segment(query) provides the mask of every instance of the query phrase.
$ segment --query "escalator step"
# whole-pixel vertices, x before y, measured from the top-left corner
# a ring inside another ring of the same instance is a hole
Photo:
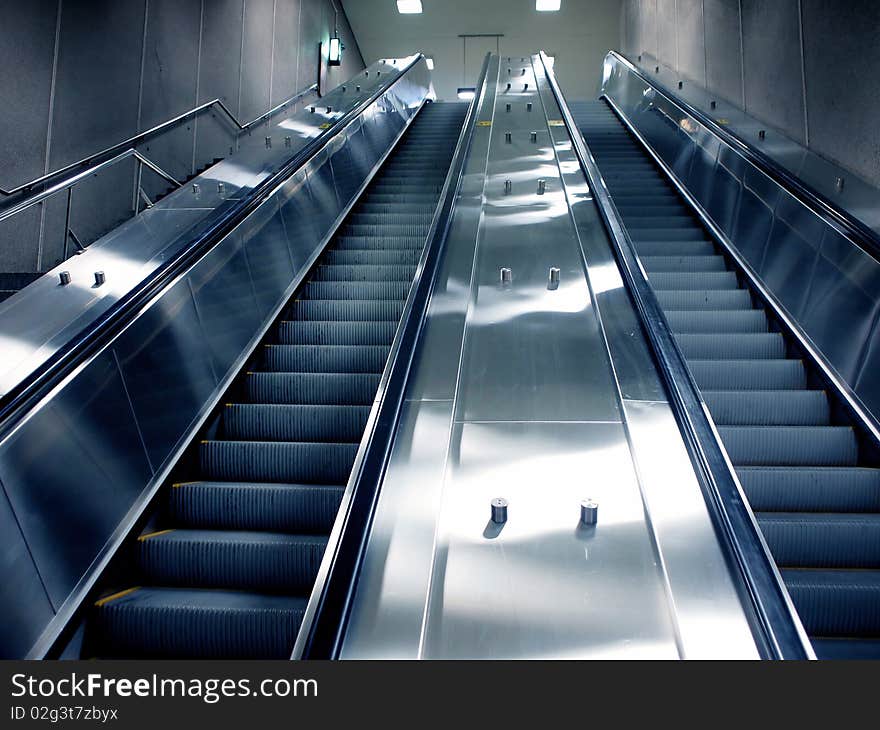
[[[880,511],[880,470],[869,468],[842,468],[820,467],[807,468],[739,467],[737,473],[752,508],[757,511],[828,512],[861,512]]]
[[[781,571],[784,582],[807,632],[822,637],[848,636],[863,637],[880,637],[880,571],[870,570],[808,570],[786,569]]]
[[[244,404],[228,404],[223,411],[224,438],[249,441],[293,441],[355,443],[359,442],[370,412],[370,406],[350,405]]]
[[[137,560],[140,571],[149,583],[167,586],[198,586],[202,588],[227,588],[291,594],[307,594],[313,584],[327,544],[327,537],[323,535],[299,535],[261,531],[235,531],[175,529],[141,537],[137,544]]]
[[[248,399],[254,403],[289,403],[323,405],[370,405],[374,400],[381,376],[377,374],[367,373],[285,373],[249,372],[246,379],[246,390]]]
[[[183,528],[234,530],[260,530],[305,533],[330,533],[345,487],[328,485],[250,483],[198,481],[173,485],[169,492],[167,514],[172,523]]]
[[[700,256],[680,255],[668,255],[654,256],[642,255],[640,257],[645,269],[649,274],[653,272],[718,272],[726,270],[726,262],[723,256],[717,255]]]
[[[739,466],[855,466],[857,458],[857,444],[852,428],[843,426],[719,426],[719,433],[733,464]]]
[[[748,390],[779,390],[802,389],[806,387],[806,376],[802,361],[790,359],[764,360],[699,360],[693,359],[688,361],[688,366],[694,376],[699,388],[707,390],[723,390],[727,389]]]
[[[689,272],[657,272],[649,275],[649,280],[652,286],[658,291],[672,290],[676,291],[691,290],[734,290],[738,288],[737,276],[732,270],[722,272],[697,273]]]
[[[703,391],[702,395],[709,408],[714,421],[719,425],[744,425],[767,426],[785,425],[800,426],[819,426],[828,424],[830,415],[828,400],[824,391],[812,390],[779,390],[775,391]]]
[[[780,333],[762,333],[716,334],[677,334],[676,339],[685,357],[689,359],[708,360],[706,359],[735,360],[777,359],[786,357],[786,344]]]
[[[391,321],[365,322],[350,322],[338,321],[282,321],[278,329],[278,344],[313,345],[391,345],[398,323]]]
[[[306,284],[299,296],[301,299],[324,300],[405,300],[407,296],[411,285],[411,281],[364,282],[360,281],[327,281],[313,280]]]
[[[295,372],[364,373],[381,373],[385,366],[391,348],[384,346],[314,345],[275,345],[269,344],[264,347],[264,369],[273,372]]]
[[[640,241],[637,245],[637,251],[640,257],[677,256],[713,256],[716,252],[714,244],[706,240],[699,240],[667,241]]]
[[[207,480],[293,483],[340,484],[347,482],[358,448],[357,444],[269,442],[205,441],[200,444],[199,456],[203,479]]]
[[[768,326],[766,316],[762,310],[738,309],[740,310],[667,311],[665,315],[673,331],[680,334],[707,334],[718,333],[735,334],[767,332]]]
[[[811,637],[811,641],[817,658],[821,660],[880,660],[880,639],[823,638]]]
[[[666,310],[749,310],[753,306],[751,297],[748,291],[740,289],[691,289],[678,291],[674,290],[659,290],[655,292],[659,303]],[[656,273],[651,280],[656,278]]]
[[[216,659],[237,659],[260,658],[288,659],[306,609],[307,598],[228,591],[140,587],[100,603],[93,611],[94,620],[86,632],[98,638],[102,656],[123,658],[178,657],[198,657]]]
[[[808,568],[880,568],[880,514],[812,513],[778,513],[756,513],[759,525],[777,564],[782,567]]]
[[[421,251],[417,249],[377,250],[348,250],[334,249],[326,252],[325,263],[335,265],[380,265],[397,264],[415,267],[419,262],[421,255]]]
[[[322,321],[340,320],[349,321],[392,321],[396,323],[400,320],[405,306],[405,301],[400,300],[358,301],[330,300],[297,300],[287,309],[286,318],[291,320]]]
[[[371,265],[363,264],[353,265],[321,264],[316,268],[312,281],[331,282],[404,282],[408,284],[412,281],[416,271],[416,265]]]

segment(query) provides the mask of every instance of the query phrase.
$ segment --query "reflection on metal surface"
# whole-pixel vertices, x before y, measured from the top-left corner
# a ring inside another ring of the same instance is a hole
[[[491,123],[497,101],[506,125],[478,125],[447,247],[446,257],[414,360],[407,398],[382,488],[341,656],[345,658],[444,658],[513,657],[600,658],[754,657],[758,655],[740,601],[733,587],[687,455],[566,130],[552,122],[561,117],[547,94],[540,62],[527,68],[527,104],[506,104],[507,84],[498,80],[498,58],[492,58],[496,92],[485,100],[479,119]]]
[[[427,70],[421,61],[341,132],[348,145],[333,144],[273,190],[255,211],[160,293],[113,340],[66,379],[0,442],[0,480],[6,500],[21,529],[0,535],[0,549],[15,561],[7,569],[23,586],[42,584],[50,614],[59,614],[47,630],[46,611],[18,614],[19,598],[7,591],[0,596],[5,621],[0,634],[0,647],[8,656],[39,655],[66,619],[164,478],[194,429],[198,428],[323,248],[334,229],[430,93]],[[280,162],[269,155],[290,155],[281,144],[268,151],[261,140],[210,173],[212,184],[202,181],[197,202],[209,207],[195,210],[191,188],[185,188],[132,221],[70,263],[71,283],[61,288],[56,273],[18,295],[18,305],[0,310],[0,331],[8,324],[3,344],[18,344],[22,361],[51,351],[51,329],[62,322],[48,308],[64,311],[75,300],[80,306],[59,337],[83,327],[166,257],[174,255],[186,243],[188,230],[207,212],[222,210],[229,196],[238,195]],[[28,315],[20,325],[24,334],[12,335],[10,319],[20,306]],[[106,271],[106,284],[92,289],[94,270]],[[363,147],[343,158],[339,155],[349,146]],[[227,198],[219,198],[217,182],[223,182]],[[148,240],[146,251],[137,247]]]
[[[819,215],[696,120],[669,96],[657,92],[615,54],[608,54],[603,73],[603,93],[661,163],[665,164],[687,198],[705,213],[707,224],[750,274],[756,288],[765,294],[769,304],[787,321],[805,349],[814,353],[824,370],[824,376],[841,394],[857,417],[864,407],[872,414],[861,419],[874,434],[880,407],[880,379],[873,377],[880,365],[880,261]]]

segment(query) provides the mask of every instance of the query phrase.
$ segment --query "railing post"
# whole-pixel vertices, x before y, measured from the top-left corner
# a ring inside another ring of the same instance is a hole
[[[69,247],[70,227],[71,221],[72,199],[73,187],[69,187],[67,190],[67,199],[65,224],[63,250],[63,260],[68,259]]]

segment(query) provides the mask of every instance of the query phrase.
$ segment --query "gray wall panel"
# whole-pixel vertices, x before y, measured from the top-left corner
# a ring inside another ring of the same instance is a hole
[[[275,4],[275,0],[245,0],[244,26],[242,53],[241,86],[239,112],[240,119],[245,120],[253,119],[270,107],[270,89],[272,73]]]
[[[782,129],[799,142],[806,142],[798,0],[742,0],[743,56],[746,107],[752,115]]]
[[[0,109],[0,187],[10,187],[98,151],[206,101],[220,97],[241,120],[248,121],[317,79],[318,43],[329,38],[335,17],[329,0],[63,0],[60,29],[56,43],[59,0],[0,0],[0,56],[13,60],[17,71],[0,78],[0,98],[15,100]],[[0,272],[44,271],[61,261],[66,200],[62,194],[45,205],[45,213],[36,210],[0,226]],[[207,114],[141,146],[141,150],[181,180],[229,153],[234,143],[233,126],[218,114]],[[134,164],[126,163],[78,187],[74,195],[73,230],[86,243],[107,232],[133,211]],[[339,32],[347,48],[341,67],[329,73],[330,88],[363,69],[363,60],[344,13],[338,13]],[[167,189],[165,182],[145,171],[142,182],[151,198]]]
[[[677,60],[678,68],[681,74],[695,81],[702,86],[706,86],[706,56],[704,43],[703,22],[703,0],[676,0],[677,54]]]
[[[880,187],[880,126],[873,122],[880,114],[877,78],[880,71],[880,4],[874,0],[655,0],[624,0],[621,15],[621,46],[630,59],[652,72],[656,57],[683,77],[691,80],[815,152],[854,173],[876,187]],[[670,48],[670,38],[674,35],[675,47]],[[639,63],[639,54],[650,54]]]
[[[656,16],[657,56],[667,65],[673,68],[678,68],[677,51],[677,41],[676,0],[656,0]]]
[[[703,0],[704,17],[707,88],[715,92],[721,97],[739,106],[743,106],[743,93],[740,9],[739,0]]]
[[[880,184],[880,126],[876,122],[880,117],[880,100],[878,76],[880,69],[880,4],[875,0],[851,0],[845,3],[832,0],[803,0],[804,51],[806,74],[806,98],[810,146],[823,155],[854,171],[875,184]]]
[[[148,6],[147,29],[145,40],[143,80],[141,99],[140,130],[148,129],[196,105],[198,80],[199,40],[201,21],[201,0],[150,0]],[[142,149],[147,155],[175,177],[181,180],[192,173],[193,141],[193,121],[189,122],[159,138],[147,142]],[[145,172],[143,179],[143,187],[151,197],[167,188],[168,184],[154,175]]]

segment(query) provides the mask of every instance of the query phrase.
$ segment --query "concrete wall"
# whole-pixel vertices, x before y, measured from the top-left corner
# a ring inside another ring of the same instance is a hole
[[[608,50],[618,48],[620,41],[621,0],[563,0],[560,12],[536,13],[534,0],[432,0],[423,2],[424,13],[416,15],[400,15],[393,0],[342,0],[367,63],[382,57],[410,54],[420,50],[434,58],[433,83],[440,99],[455,99],[457,87],[475,85],[486,51],[520,57],[543,49],[556,57],[556,73],[567,96],[574,99],[594,97],[599,87],[602,61]],[[502,38],[462,38],[459,34],[503,34]]]
[[[823,156],[856,173],[875,186],[880,186],[880,105],[877,79],[880,74],[880,4],[875,0],[624,0],[622,15],[622,44],[624,52],[633,62],[641,52],[656,56],[660,61],[783,132]]]
[[[91,154],[213,98],[220,97],[241,120],[249,120],[318,79],[318,43],[329,39],[334,23],[334,0],[26,0],[0,0],[0,54],[7,67],[0,80],[0,188],[9,188]],[[0,225],[0,271],[41,271],[52,267],[61,259],[65,202],[63,196]],[[134,165],[127,162],[76,188],[72,228],[83,241],[91,241],[131,214]],[[179,179],[229,152],[231,127],[219,119],[203,116],[144,146],[142,150]],[[332,69],[328,81],[330,88],[362,69],[364,63],[338,0],[338,30],[347,48],[341,68]],[[153,196],[167,186],[145,172],[145,189]]]

